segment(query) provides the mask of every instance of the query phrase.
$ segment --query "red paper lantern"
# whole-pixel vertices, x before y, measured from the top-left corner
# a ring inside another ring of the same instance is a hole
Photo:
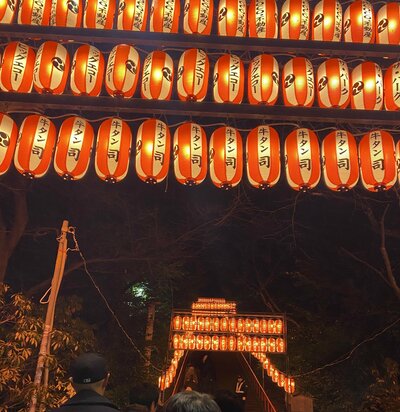
[[[315,133],[309,129],[304,128],[300,128],[292,131],[287,137],[285,143],[286,177],[291,188],[298,191],[306,191],[315,188],[319,181],[321,176],[320,157],[320,152],[318,139]]]
[[[354,109],[377,110],[381,110],[383,105],[383,77],[381,68],[376,63],[370,62],[363,62],[354,68],[351,74],[351,85],[352,89],[351,98],[351,107]]]
[[[56,42],[51,41],[47,41],[42,43],[37,52],[33,73],[33,82],[35,90],[39,93],[62,94],[64,91],[67,81],[70,65],[70,59],[66,48],[62,45]]]
[[[150,31],[153,32],[174,33],[178,32],[179,21],[180,11],[180,0],[152,0],[152,4],[150,12]]]
[[[384,83],[384,96],[385,106],[386,110],[400,110],[400,61],[391,65],[387,70],[385,74]]]
[[[152,51],[146,58],[144,62],[143,69],[141,89],[141,98],[163,100],[169,100],[171,96],[174,73],[173,60],[168,54],[162,51]]]
[[[274,105],[278,97],[279,83],[279,66],[277,61],[272,55],[262,54],[255,57],[251,62],[248,69],[248,97],[250,104],[259,104]]]
[[[136,153],[136,171],[140,179],[147,183],[154,184],[162,182],[166,177],[168,173],[170,158],[170,154],[171,138],[168,126],[160,120],[156,119],[148,119],[140,125],[137,136]]]
[[[226,36],[245,37],[247,30],[247,5],[245,0],[220,0],[218,8],[218,35],[222,36]]]
[[[51,120],[44,116],[36,115],[29,115],[24,120],[20,129],[14,159],[14,164],[18,172],[29,178],[39,178],[45,175],[49,168],[54,147],[56,140],[56,129]]]
[[[220,336],[219,341],[219,347],[221,351],[227,351],[228,347],[228,339],[227,337],[223,335],[224,336]]]
[[[83,95],[98,96],[101,91],[105,64],[103,55],[96,47],[87,45],[86,44],[79,47],[74,54],[71,71],[70,84],[71,89],[74,95]]]
[[[242,139],[239,132],[234,128],[226,126],[217,129],[212,133],[210,141],[210,173],[211,179],[214,185],[220,188],[227,189],[237,186],[241,180],[242,176],[243,162],[243,154]]]
[[[325,61],[319,66],[317,73],[317,84],[316,82],[318,102],[319,106],[325,108],[346,108],[350,101],[350,78],[347,63],[341,59],[337,58],[333,58]]]
[[[241,103],[244,95],[244,77],[245,75],[243,63],[238,56],[231,54],[223,54],[217,61],[214,67],[213,88],[213,92],[214,100],[218,103]]]
[[[183,29],[185,34],[201,34],[208,35],[211,33],[214,4],[212,0],[185,0],[184,6]]]
[[[110,53],[108,60],[106,71],[105,80],[106,89],[109,95],[114,96],[118,96],[126,98],[131,98],[135,92],[138,80],[140,67],[140,60],[139,55],[133,46],[121,44],[114,47]]]
[[[337,42],[341,40],[342,30],[342,7],[338,0],[321,0],[316,5],[313,12],[312,29],[312,40],[325,41],[332,41]]]
[[[18,130],[16,125],[12,118],[5,114],[0,113],[0,176],[7,172],[11,164],[13,157],[18,135]]]
[[[110,183],[115,183],[120,181],[126,177],[129,167],[130,156],[132,140],[132,134],[129,125],[119,118],[113,117],[102,122],[97,133],[97,140],[95,160],[95,166],[96,174],[103,180]]]
[[[18,24],[36,25],[47,26],[49,25],[51,9],[52,5],[52,0],[22,0],[19,7],[18,20]]]
[[[275,0],[251,0],[248,11],[249,35],[250,37],[267,38],[278,38],[278,20],[277,22],[278,10],[277,5]]]
[[[177,91],[180,100],[187,101],[203,101],[207,93],[209,74],[209,61],[205,51],[198,49],[188,49],[180,57],[177,76]]]
[[[295,392],[295,382],[293,378],[287,377],[286,376],[285,381],[284,388],[285,392],[290,393],[290,394]]]
[[[116,9],[116,0],[86,0],[83,19],[83,24],[84,28],[103,29],[112,29],[113,27],[114,16]]]
[[[280,157],[280,143],[278,134],[274,128],[267,126],[258,126],[251,131],[247,137],[246,146],[247,172],[247,176],[250,183],[253,187],[264,189],[266,188],[273,187],[278,181],[280,177],[281,166]]]
[[[13,22],[15,11],[17,7],[17,0],[3,0],[0,4],[0,24],[9,24]]]
[[[285,0],[282,7],[280,17],[280,33],[281,39],[303,40],[307,40],[309,36],[310,17],[309,4],[308,0]]]
[[[207,139],[203,128],[197,124],[189,122],[179,126],[174,133],[174,166],[175,176],[179,183],[191,186],[199,184],[205,179],[207,172]]]
[[[80,117],[74,116],[63,121],[59,131],[54,160],[54,167],[57,174],[66,180],[78,180],[84,177],[88,169],[94,140],[94,132],[92,127],[88,121]]]
[[[377,14],[376,19],[376,42],[379,44],[389,44],[400,45],[400,3],[396,2],[392,2],[386,4],[380,8]]]
[[[147,2],[146,0],[119,0],[118,15],[117,26],[118,30],[141,31],[145,31],[146,29],[148,9]]]
[[[285,64],[282,75],[283,91],[284,104],[287,106],[304,106],[309,107],[313,105],[314,99],[314,80],[313,67],[310,61],[303,57],[294,57]]]
[[[337,191],[346,191],[353,188],[357,184],[359,177],[359,169],[357,147],[356,140],[352,134],[343,130],[337,130],[328,134],[324,139],[322,143],[322,160],[324,180],[326,185],[330,190]]]
[[[178,315],[173,318],[173,326],[174,330],[180,330],[182,326],[182,317]]]
[[[399,183],[400,181],[400,139],[396,144],[395,148],[396,154],[396,159],[397,169]]]
[[[388,132],[381,130],[375,130],[364,135],[359,144],[359,150],[361,181],[366,189],[373,192],[388,190],[396,183],[397,175],[395,148],[393,138]]]
[[[202,335],[198,335],[196,338],[196,349],[199,350],[203,350],[204,346],[204,336]]]
[[[83,9],[82,0],[52,0],[52,7],[50,19],[50,26],[67,27],[72,27],[77,28],[81,26],[82,16]]]
[[[367,0],[356,0],[348,6],[344,14],[344,23],[343,28],[344,38],[344,42],[374,43],[375,37],[375,20],[373,7]]]
[[[228,339],[228,350],[231,351],[235,351],[236,349],[236,337],[234,336],[229,336]]]
[[[2,91],[11,92],[28,93],[32,91],[33,77],[33,71],[35,60],[35,53],[33,49],[25,44],[20,42],[11,42],[5,47],[0,68],[0,87]]]

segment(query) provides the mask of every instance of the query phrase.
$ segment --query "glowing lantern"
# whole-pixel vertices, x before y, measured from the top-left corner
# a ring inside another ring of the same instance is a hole
[[[219,350],[219,337],[215,335],[213,336],[212,337],[211,349],[217,351]]]
[[[180,330],[182,326],[182,317],[178,315],[173,318],[173,328],[176,330]]]
[[[177,90],[179,99],[185,101],[203,101],[206,96],[208,86],[209,74],[209,61],[205,51],[198,49],[187,49],[181,56],[179,62],[177,76]]]
[[[66,180],[77,180],[83,178],[88,169],[94,138],[94,132],[92,127],[87,120],[80,117],[71,117],[63,121],[59,132],[54,159],[54,167],[57,174]]]
[[[260,351],[262,352],[266,352],[267,350],[268,343],[267,338],[263,337],[260,340]]]
[[[33,82],[35,90],[39,93],[62,94],[65,88],[69,71],[70,61],[68,53],[65,47],[57,42],[49,41],[42,43],[37,52],[33,73]]]
[[[320,152],[318,139],[315,133],[309,129],[300,128],[291,132],[287,137],[285,143],[286,174],[288,182],[292,189],[300,191],[306,191],[315,188],[319,181],[321,173],[320,166]]]
[[[387,70],[385,74],[384,83],[384,98],[385,106],[386,110],[400,110],[400,61],[391,65]]]
[[[183,319],[183,330],[189,330],[189,326],[190,318],[189,316],[184,316]]]
[[[33,77],[33,69],[35,61],[35,53],[33,49],[25,44],[20,42],[11,42],[5,47],[0,68],[0,87],[2,91],[11,92],[28,93],[32,91]]]
[[[279,387],[284,387],[285,383],[285,375],[283,373],[279,373],[279,375],[277,383]]]
[[[56,140],[56,129],[52,121],[45,116],[35,115],[30,115],[25,118],[20,128],[17,144],[14,157],[14,164],[18,172],[29,178],[39,178],[45,175],[49,168],[54,147]]]
[[[204,350],[210,350],[211,348],[211,337],[207,335],[205,336],[204,337]]]
[[[188,341],[188,349],[190,350],[194,350],[196,345],[196,341],[195,336],[191,334],[190,336],[189,334]]]
[[[130,45],[121,44],[114,47],[110,53],[108,60],[106,71],[105,80],[106,89],[109,95],[114,96],[120,96],[126,98],[131,98],[135,92],[139,75],[138,75],[140,68],[140,61],[138,52]]]
[[[236,330],[236,319],[234,318],[230,318],[229,321],[229,331],[231,332],[235,332]]]
[[[349,5],[344,14],[344,23],[343,27],[344,39],[345,42],[373,43],[375,39],[375,20],[373,6],[367,0],[356,0]]]
[[[210,173],[211,179],[215,186],[225,189],[237,186],[242,178],[243,156],[242,140],[240,134],[235,128],[227,127],[220,127],[213,132],[210,141]]]
[[[278,369],[274,369],[273,373],[271,377],[271,378],[274,383],[277,383],[279,379],[280,373]]]
[[[204,330],[206,331],[210,331],[211,329],[211,319],[209,317],[205,317],[204,320]]]
[[[12,23],[17,5],[17,0],[3,0],[0,5],[0,24],[8,24]]]
[[[256,318],[254,319],[253,320],[252,325],[252,329],[254,333],[259,333],[260,329],[260,320]]]
[[[84,13],[83,20],[83,24],[84,28],[103,29],[112,29],[113,27],[114,16],[116,9],[116,0],[86,0]]]
[[[175,334],[173,336],[173,348],[176,349],[179,347],[179,335]]]
[[[118,14],[117,27],[118,30],[141,31],[145,31],[146,27],[148,9],[146,0],[119,0]]]
[[[16,125],[12,118],[5,114],[0,113],[0,176],[7,172],[11,164],[13,157],[18,135],[18,130]]]
[[[363,136],[359,144],[359,151],[361,180],[364,187],[368,190],[373,192],[389,190],[395,184],[397,176],[395,149],[393,138],[388,132],[381,130],[374,130]]]
[[[359,171],[357,147],[356,140],[352,134],[343,130],[337,130],[328,134],[324,139],[322,143],[322,159],[324,180],[326,185],[330,190],[339,191],[346,191],[353,188],[357,184],[359,177]]]
[[[396,2],[392,2],[386,4],[380,8],[377,14],[376,19],[376,42],[379,44],[389,44],[400,45],[400,3]]]
[[[267,126],[258,126],[249,133],[246,143],[247,175],[250,184],[254,187],[263,189],[273,187],[278,181],[280,177],[281,166],[280,157],[280,143],[278,134],[274,128]]]
[[[172,84],[174,75],[173,60],[168,54],[162,51],[154,51],[149,54],[144,61],[142,78],[141,93],[142,98],[162,100],[169,100],[172,92]]]
[[[350,83],[348,67],[346,62],[338,58],[333,58],[325,61],[319,66],[317,73],[317,94],[319,106],[325,108],[343,108],[347,107],[350,101]]]
[[[228,330],[229,324],[228,319],[224,317],[224,318],[221,319],[220,324],[220,331],[223,332],[227,332]]]
[[[249,33],[249,37],[268,38],[278,38],[278,21],[277,23],[278,10],[277,5],[275,0],[251,0],[248,11]]]
[[[252,350],[252,339],[253,338],[246,336],[243,337],[244,343],[244,350],[248,352],[251,352]]]
[[[338,0],[321,0],[316,5],[313,12],[312,29],[312,40],[337,42],[341,40],[342,30],[342,7]]]
[[[170,150],[171,140],[169,128],[165,123],[160,120],[154,119],[148,119],[140,125],[137,136],[136,153],[136,171],[140,179],[147,183],[154,184],[162,182],[166,177],[168,172],[170,159]]]
[[[159,387],[161,391],[164,391],[165,389],[165,376],[164,374],[159,377]]]
[[[275,321],[273,319],[269,319],[268,322],[268,332],[269,334],[273,334],[276,333]]]
[[[228,350],[231,351],[235,351],[236,349],[236,337],[234,336],[229,336],[228,341]]]
[[[245,76],[243,63],[238,56],[231,54],[225,54],[219,58],[214,67],[213,88],[213,92],[214,100],[219,103],[241,103],[243,98],[244,90],[244,78]]]
[[[98,96],[101,91],[105,64],[103,55],[96,47],[87,45],[86,44],[79,47],[74,54],[71,71],[70,84],[73,95],[83,95]]]
[[[192,316],[191,318],[190,316],[189,323],[189,330],[193,330],[192,331],[196,330],[197,322],[196,317]]]
[[[228,338],[225,336],[221,336],[219,339],[219,349],[222,351],[226,351],[228,348]]]
[[[213,12],[214,8],[214,4],[212,0],[185,0],[184,6],[183,29],[185,34],[199,34],[208,35],[211,33]]]
[[[279,66],[277,61],[272,55],[263,54],[255,57],[251,62],[248,69],[248,97],[250,104],[259,104],[274,105],[278,97],[279,83]]]
[[[397,165],[398,179],[400,182],[400,142],[399,140],[396,144],[395,149],[396,161]]]
[[[81,26],[83,5],[82,7],[82,0],[52,0],[52,6],[50,18],[50,25],[60,27],[72,27],[77,28]]]
[[[251,348],[252,346],[252,351],[257,352],[260,350],[260,339],[257,337],[253,337],[252,339],[252,343]]]
[[[252,331],[252,320],[248,318],[246,318],[245,321],[245,332],[247,333],[251,333]]]
[[[267,351],[270,352],[275,352],[276,350],[276,342],[275,338],[269,338],[268,340],[267,347]]]
[[[204,331],[204,317],[199,316],[197,320],[197,330],[200,331]]]
[[[309,36],[310,17],[309,4],[308,0],[285,0],[281,8],[280,21],[280,35],[281,39],[303,40],[307,40]]]
[[[180,0],[152,0],[152,4],[150,12],[150,31],[153,32],[174,33],[178,32],[179,19],[180,11]]]
[[[351,100],[351,106],[353,109],[376,110],[381,110],[383,105],[383,76],[380,66],[372,62],[363,62],[354,68],[351,74],[351,85],[352,89]]]
[[[182,349],[183,351],[185,344],[185,340],[184,335],[180,335],[179,338],[179,346],[178,344],[179,349]]]
[[[244,337],[242,336],[238,336],[237,339],[237,350],[239,351],[243,351],[244,349]]]
[[[226,36],[245,37],[247,29],[247,5],[245,0],[220,0],[218,8],[218,35],[222,36]]]
[[[302,106],[311,107],[314,101],[314,80],[313,67],[310,61],[303,57],[295,57],[290,60],[284,65],[282,77],[284,105],[289,106]]]
[[[283,332],[283,321],[281,319],[277,319],[275,322],[275,333],[280,334],[284,333]]]
[[[290,393],[294,393],[295,389],[295,383],[293,378],[287,377],[285,379],[285,383],[284,388],[285,392]]]
[[[260,323],[259,329],[262,334],[264,334],[268,333],[268,321],[266,319],[262,319],[261,318]]]
[[[283,353],[285,350],[285,342],[283,338],[277,338],[276,341],[276,352],[281,353]]]
[[[219,330],[219,318],[216,317],[212,319],[212,328],[211,328],[214,332],[218,332]]]
[[[36,25],[47,26],[49,25],[52,2],[51,0],[22,0],[19,7],[18,20],[18,24]]]
[[[237,331],[242,333],[243,331],[244,333],[244,326],[245,324],[244,319],[240,318],[238,318],[237,321]]]
[[[264,367],[262,368],[267,370],[269,368],[270,364],[270,360],[267,358],[266,357],[265,361],[264,361],[262,366]]]

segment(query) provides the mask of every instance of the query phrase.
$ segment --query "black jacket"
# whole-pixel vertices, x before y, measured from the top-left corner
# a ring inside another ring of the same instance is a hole
[[[82,390],[70,399],[59,408],[55,409],[50,412],[115,412],[119,410],[110,400],[94,391],[90,390]]]

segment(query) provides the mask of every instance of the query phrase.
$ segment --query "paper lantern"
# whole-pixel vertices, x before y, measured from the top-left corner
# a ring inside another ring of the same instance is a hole
[[[248,352],[251,352],[252,350],[252,338],[247,336],[244,336],[243,341],[244,339],[244,350]]]
[[[180,0],[152,0],[152,4],[150,12],[150,31],[153,32],[174,33],[178,32],[179,21],[180,11]]]
[[[51,9],[52,5],[52,0],[21,0],[19,8],[18,19],[18,24],[35,25],[47,26],[49,25]]]
[[[244,78],[245,76],[243,63],[238,56],[231,54],[223,54],[217,61],[214,67],[213,88],[213,92],[214,100],[218,103],[241,103],[243,98],[244,90]]]
[[[237,331],[241,333],[245,332],[244,331],[245,324],[244,319],[240,318],[238,318],[237,321]]]
[[[333,58],[324,61],[319,67],[317,71],[316,87],[319,106],[325,108],[346,108],[350,101],[350,78],[347,64],[344,60],[337,58]]]
[[[207,335],[205,335],[204,338],[204,350],[210,350],[211,348],[211,337]]]
[[[218,35],[222,36],[226,36],[245,37],[247,30],[247,5],[245,0],[220,0],[218,8]]]
[[[18,172],[29,178],[39,178],[45,175],[49,168],[54,147],[56,140],[56,129],[52,121],[45,116],[35,115],[29,115],[24,120],[20,128],[17,144],[14,157],[14,164]]]
[[[338,0],[321,0],[316,5],[313,12],[312,27],[312,40],[323,41],[330,41],[337,42],[341,40],[342,30],[342,7]]]
[[[248,11],[249,37],[267,38],[278,38],[278,8],[275,0],[251,0]]]
[[[60,27],[72,27],[76,28],[81,27],[83,8],[82,0],[52,0],[52,6],[50,20],[50,25]]]
[[[375,37],[375,20],[373,6],[367,0],[356,0],[349,5],[344,14],[343,20],[344,20],[343,30],[345,42],[368,43],[374,43]]]
[[[251,333],[252,331],[252,319],[246,318],[245,321],[245,332],[247,333]]]
[[[85,6],[83,20],[83,24],[84,28],[103,29],[112,29],[113,27],[114,16],[116,9],[116,0],[85,0]]]
[[[229,332],[236,332],[236,319],[234,318],[229,318]]]
[[[227,351],[228,349],[228,338],[225,336],[220,336],[219,341],[219,350],[223,351]]]
[[[295,57],[288,61],[284,66],[282,76],[283,92],[284,104],[287,106],[304,106],[309,107],[313,105],[314,99],[314,80],[313,67],[310,61],[303,57]]]
[[[179,183],[191,186],[199,184],[205,179],[207,172],[207,139],[203,128],[195,123],[189,122],[181,125],[177,128],[174,134],[174,168],[175,176]]]
[[[281,319],[277,319],[275,322],[275,333],[280,334],[284,333],[283,332],[283,321]]]
[[[169,100],[171,96],[174,73],[173,62],[172,58],[166,53],[162,51],[152,51],[146,58],[144,62],[143,69],[141,89],[141,98],[163,100]]]
[[[200,316],[197,319],[197,330],[200,331],[204,331],[204,317]]]
[[[253,337],[251,341],[251,347],[252,351],[257,352],[259,352],[260,348],[260,338],[256,337]]]
[[[353,109],[376,110],[381,110],[383,105],[383,94],[384,90],[383,85],[383,77],[381,68],[376,63],[370,62],[363,62],[354,68],[351,74],[351,85],[352,89],[351,96],[351,106]]]
[[[284,388],[285,392],[290,393],[290,394],[295,392],[295,382],[293,378],[287,377],[286,376],[285,381]]]
[[[208,86],[209,74],[209,61],[205,51],[198,49],[187,49],[181,56],[179,62],[177,76],[177,90],[179,99],[185,101],[203,101],[206,96]]]
[[[307,40],[309,37],[310,15],[309,4],[308,0],[285,0],[281,8],[280,21],[280,35],[281,39],[303,40]]]
[[[15,147],[17,142],[18,130],[16,125],[12,118],[5,114],[0,113],[0,176],[7,172],[11,164],[13,158]]]
[[[275,104],[278,97],[279,83],[279,66],[277,61],[272,55],[262,54],[255,57],[250,63],[248,70],[248,97],[250,104],[262,104],[271,105]]]
[[[378,12],[376,18],[376,42],[379,44],[389,44],[400,45],[400,3],[396,2],[390,2],[381,7]]]
[[[190,317],[188,316],[184,316],[182,320],[183,324],[183,325],[182,329],[185,330],[189,330],[189,325]]]
[[[74,95],[83,95],[98,96],[101,91],[105,64],[103,55],[96,47],[85,44],[79,47],[74,54],[71,71],[70,84],[71,89]]]
[[[397,178],[397,173],[395,152],[395,148],[393,138],[388,132],[381,130],[375,130],[364,135],[359,144],[359,152],[361,179],[363,186],[368,190],[374,192],[389,190],[395,183]]]
[[[243,160],[243,156],[242,139],[239,132],[235,129],[231,127],[225,126],[217,129],[212,133],[210,141],[210,176],[214,185],[220,188],[227,189],[237,186],[242,178]]]
[[[352,134],[343,130],[337,130],[328,134],[324,139],[322,143],[322,160],[324,181],[326,185],[330,190],[337,191],[346,191],[353,188],[357,184],[359,177],[359,169],[357,147],[356,140]]]
[[[387,70],[385,74],[384,83],[384,98],[385,106],[386,110],[400,110],[400,60],[390,66]]]
[[[218,332],[219,330],[219,318],[216,317],[212,319],[212,325],[211,323],[212,328],[211,328],[214,332]]]
[[[17,0],[3,0],[0,4],[0,24],[9,24],[13,22],[15,11],[17,7]]]
[[[395,151],[397,167],[398,179],[400,183],[400,140],[396,142]]]
[[[229,328],[229,325],[228,318],[225,317],[220,320],[220,331],[223,332],[227,332]]]
[[[252,325],[252,329],[254,333],[259,333],[260,329],[260,320],[256,318],[254,319],[253,320]]]
[[[184,6],[183,29],[185,34],[200,34],[207,35],[211,34],[212,23],[214,6],[213,0],[185,0]]]
[[[250,184],[254,187],[262,189],[273,187],[278,181],[280,177],[281,166],[280,157],[280,143],[278,134],[274,128],[267,126],[258,126],[249,133],[246,143],[247,175]]]
[[[126,98],[131,98],[135,92],[138,80],[140,68],[140,60],[139,55],[133,46],[121,44],[114,47],[110,53],[108,60],[105,77],[105,83],[108,94],[112,96],[118,96]]]
[[[0,68],[0,87],[2,91],[11,92],[28,93],[32,91],[33,77],[33,71],[35,60],[35,53],[33,49],[25,44],[20,42],[11,42],[5,47]]]
[[[118,30],[141,31],[145,31],[146,29],[148,9],[147,2],[146,0],[119,0],[118,15],[117,26]]]
[[[96,174],[103,180],[110,183],[115,183],[120,181],[126,177],[129,167],[130,156],[132,140],[132,134],[130,128],[127,123],[117,117],[113,117],[102,122],[98,130],[95,160],[95,166]]]
[[[266,319],[261,319],[260,322],[260,331],[262,334],[266,334],[268,331],[268,323]]]
[[[33,82],[35,90],[39,93],[58,94],[63,94],[67,81],[70,65],[70,59],[66,48],[62,45],[56,42],[51,41],[47,41],[42,43],[37,52],[33,73]]]
[[[235,351],[236,349],[236,337],[234,336],[229,336],[228,339],[228,350],[231,351]]]
[[[300,128],[292,131],[287,137],[285,143],[286,178],[291,188],[298,191],[306,191],[315,188],[319,181],[321,176],[320,163],[320,152],[318,139],[315,133],[309,129],[304,128]]]
[[[178,315],[173,318],[173,329],[176,330],[180,330],[182,326],[182,317]]]
[[[57,174],[66,180],[77,180],[83,178],[88,170],[94,139],[94,132],[92,127],[86,119],[80,117],[74,116],[63,121],[59,131],[54,160],[54,167]]]
[[[160,120],[154,119],[148,119],[140,125],[137,136],[136,153],[136,171],[140,179],[146,183],[155,184],[163,181],[166,177],[168,172],[170,159],[170,150],[171,140],[169,128],[165,123]]]

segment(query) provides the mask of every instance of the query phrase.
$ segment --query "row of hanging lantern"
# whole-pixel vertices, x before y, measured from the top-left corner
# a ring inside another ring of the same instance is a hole
[[[321,153],[317,136],[311,129],[299,128],[289,133],[284,143],[286,178],[292,189],[305,192],[316,187],[321,177],[321,154],[324,180],[328,188],[335,191],[345,191],[355,187],[361,174],[362,186],[371,191],[389,190],[396,182],[400,157],[400,140],[395,146],[392,134],[383,130],[375,130],[365,134],[357,147],[356,140],[350,132],[342,130],[331,131],[323,140]],[[253,187],[264,189],[275,185],[280,178],[281,170],[280,139],[275,129],[265,125],[254,128],[248,135],[244,150],[241,135],[237,129],[227,126],[217,128],[212,134],[208,145],[205,131],[200,125],[188,121],[177,128],[173,137],[174,173],[179,183],[191,186],[199,184],[206,178],[209,158],[209,174],[215,186],[226,189],[236,186],[241,182],[243,171],[243,153],[245,149],[247,178]],[[18,131],[15,123],[8,115],[0,114],[0,175],[6,173],[14,158],[14,165],[21,174],[31,178],[40,178],[48,171],[55,146],[54,167],[57,173],[66,180],[78,180],[84,176],[89,166],[94,138],[94,130],[88,121],[80,117],[70,117],[62,123],[57,137],[56,127],[50,119],[41,115],[31,115],[26,117]],[[119,182],[128,174],[132,142],[132,132],[127,123],[118,117],[113,117],[102,122],[98,130],[95,154],[95,171],[100,178],[108,182]],[[171,138],[169,128],[162,120],[148,119],[141,124],[137,133],[135,163],[136,173],[142,181],[153,184],[162,182],[167,176],[170,162]]]
[[[383,76],[381,68],[374,62],[366,61],[356,66],[350,73],[346,62],[339,58],[326,59],[319,67],[314,81],[314,71],[312,63],[306,57],[293,57],[283,67],[281,83],[278,62],[272,55],[262,54],[252,59],[249,65],[247,75],[247,96],[250,104],[273,105],[277,102],[280,82],[285,106],[312,106],[316,93],[319,106],[325,108],[346,108],[350,102],[353,109],[379,110],[384,107],[388,110],[400,110],[400,61],[391,65]],[[109,95],[130,98],[134,95],[138,82],[141,65],[139,55],[133,46],[123,44],[115,46],[109,54],[107,66],[101,51],[92,45],[81,45],[75,52],[71,65],[67,50],[63,45],[52,41],[47,41],[40,46],[36,55],[32,48],[21,42],[12,42],[5,47],[0,70],[0,87],[2,91],[29,93],[33,86],[38,93],[62,94],[65,89],[70,71],[70,87],[74,95],[98,96],[101,92],[104,78],[106,89]],[[178,98],[183,101],[203,101],[206,97],[209,80],[210,65],[206,53],[199,49],[189,49],[184,51],[179,60],[176,83]],[[141,82],[141,97],[145,99],[167,100],[171,99],[174,77],[174,67],[173,60],[165,51],[152,51],[144,60]],[[245,83],[245,72],[243,63],[239,57],[233,54],[223,54],[217,61],[214,67],[213,82],[213,100],[219,103],[241,103],[244,97]]]
[[[174,353],[173,357],[167,370],[161,374],[161,375],[158,380],[158,386],[161,392],[167,389],[168,389],[173,382],[176,375],[176,373],[178,366],[180,360],[184,354],[184,350],[175,350]]]
[[[400,4],[396,2],[385,3],[378,11],[376,17],[372,4],[365,0],[357,0],[351,3],[343,13],[341,3],[336,0],[322,0],[317,3],[312,14],[308,0],[286,0],[283,4],[278,17],[278,8],[275,0],[251,0],[248,7],[245,0],[219,0],[217,14],[217,31],[219,36],[226,36],[268,38],[277,38],[279,33],[281,39],[337,41],[371,43],[392,44],[400,44]],[[152,0],[150,10],[147,0],[119,0],[117,8],[117,0],[86,0],[84,8],[82,0],[51,0],[25,1],[21,0],[18,11],[17,23],[22,24],[67,27],[80,27],[98,29],[111,29],[115,26],[119,30],[146,31],[148,10],[150,11],[149,32],[177,33],[179,29],[180,11],[180,0]],[[210,34],[212,29],[214,8],[214,0],[184,0],[182,31],[186,34]],[[0,23],[12,23],[17,6],[17,0],[11,0],[0,3]]]

